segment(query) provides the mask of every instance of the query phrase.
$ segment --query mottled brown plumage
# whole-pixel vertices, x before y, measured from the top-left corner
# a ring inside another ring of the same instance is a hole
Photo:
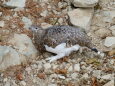
[[[30,28],[32,31],[34,35],[34,39],[36,46],[37,44],[38,49],[40,52],[44,52],[45,50],[45,49],[44,45],[49,45],[47,46],[55,47],[60,44],[63,43],[65,43],[70,46],[72,45],[79,44],[81,46],[86,46],[84,47],[92,48],[92,44],[90,39],[84,31],[80,28],[78,28],[70,26],[66,26],[62,25],[64,26],[53,26],[46,29],[43,29],[37,26],[31,26]]]

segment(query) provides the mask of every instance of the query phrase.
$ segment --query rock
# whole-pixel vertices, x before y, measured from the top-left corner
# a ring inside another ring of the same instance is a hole
[[[96,31],[95,32],[96,35],[102,38],[106,38],[106,37],[111,35],[111,31],[109,29],[103,28],[104,29],[100,29]]]
[[[101,76],[101,72],[103,71],[99,70],[94,70],[93,72],[93,76],[98,78],[99,80]]]
[[[63,2],[59,2],[58,5],[58,7],[62,9],[67,7],[67,3]]]
[[[59,75],[57,76],[61,79],[65,79],[65,76]]]
[[[4,21],[0,21],[0,27],[4,27]]]
[[[25,81],[21,81],[20,84],[22,86],[26,86],[26,82]]]
[[[115,25],[114,25],[109,28],[112,32],[112,35],[115,36]]]
[[[47,28],[53,26],[51,24],[45,23],[41,23],[41,27],[43,28]]]
[[[50,63],[46,63],[45,62],[44,67],[46,70],[51,68],[51,64]]]
[[[29,75],[32,69],[29,67],[28,66],[25,70],[28,72]]]
[[[89,78],[88,73],[85,73],[82,77],[86,79]]]
[[[21,64],[21,58],[19,56],[18,52],[9,46],[0,46],[0,70],[3,70],[11,66],[17,65]]]
[[[68,72],[73,72],[73,67],[71,65],[68,69]]]
[[[115,48],[115,37],[106,37],[104,44],[107,48],[108,47]]]
[[[71,24],[73,24],[75,26],[83,28],[87,31],[90,29],[90,26],[92,18],[94,11],[95,10],[91,8],[87,9],[78,8],[78,9],[73,10],[68,12],[68,14]]]
[[[78,63],[79,64],[75,64],[74,67],[74,71],[80,71],[80,64]]]
[[[4,86],[11,86],[11,83],[10,82],[6,82]]]
[[[44,17],[46,17],[48,13],[47,9],[46,11],[45,9],[40,15]]]
[[[72,79],[76,79],[78,75],[78,73],[72,73],[71,76]]]
[[[0,16],[4,13],[0,12]]]
[[[112,22],[113,18],[115,18],[115,10],[110,10],[108,11],[103,11],[102,13],[104,17],[103,21],[104,20],[106,22]]]
[[[114,80],[112,80],[108,82],[104,85],[102,86],[114,86],[114,82],[115,84]]]
[[[101,77],[103,79],[110,80],[114,79],[114,75],[110,74],[108,74]]]
[[[11,0],[9,1],[4,3],[5,6],[8,7],[13,8],[18,7],[22,8],[26,6],[25,5],[26,0],[20,0],[22,1],[18,0]]]
[[[76,7],[92,7],[96,6],[96,5],[98,2],[98,0],[73,0],[72,4]]]
[[[58,86],[55,84],[50,84],[47,86]]]
[[[32,21],[28,18],[27,17],[23,17],[22,20],[25,25],[24,24],[24,28],[28,28],[32,25]]]
[[[31,40],[27,35],[23,34],[14,34],[14,38],[13,36],[9,41],[9,43],[13,45],[13,46],[17,51],[19,54],[21,58],[21,60],[22,62],[27,61],[29,60],[30,62],[33,58],[34,60],[37,56],[37,50],[33,44]]]

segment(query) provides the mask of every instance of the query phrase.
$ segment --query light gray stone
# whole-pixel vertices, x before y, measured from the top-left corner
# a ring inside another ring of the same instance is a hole
[[[20,82],[21,86],[26,86],[26,82],[24,81],[22,81]]]
[[[101,38],[105,38],[109,36],[111,36],[111,31],[109,29],[103,28],[101,29],[100,29],[96,31],[95,32],[96,35]]]
[[[33,58],[34,60],[37,56],[37,50],[33,44],[32,41],[27,35],[23,34],[14,34],[14,35],[9,41],[9,43],[13,45],[13,46],[17,51],[20,55],[22,62],[27,61],[29,60],[30,62]]]
[[[97,77],[99,80],[101,77],[101,75],[102,71],[100,70],[94,70],[93,72],[93,76]]]
[[[44,17],[46,17],[48,13],[47,9],[46,11],[45,9],[40,15]]]
[[[4,21],[0,21],[0,27],[4,27]]]
[[[114,86],[115,83],[114,80],[112,80],[110,81],[104,85],[102,86]]]
[[[23,21],[25,25],[24,24],[24,28],[28,28],[32,25],[32,21],[28,18],[27,17],[23,17],[22,20]]]
[[[79,9],[75,9],[73,10],[68,12],[68,14],[71,24],[74,24],[72,25],[77,26],[83,28],[87,31],[90,29],[90,26],[93,14],[94,13],[94,9],[90,8],[86,9],[78,8]]]
[[[52,26],[51,24],[45,23],[41,23],[41,27],[45,29]]]
[[[57,76],[61,79],[65,79],[65,76],[59,75]]]
[[[106,37],[104,44],[107,48],[108,47],[115,48],[115,37]]]
[[[115,36],[115,25],[114,25],[109,28],[112,32],[112,35]]]
[[[51,64],[49,63],[45,63],[44,66],[45,69],[50,69],[51,68]]]
[[[74,71],[80,71],[80,64],[78,63],[79,64],[75,64],[74,67]]]
[[[78,73],[74,72],[76,73],[72,73],[71,76],[72,79],[76,79],[78,75]]]
[[[0,17],[2,14],[2,12],[0,12]]]
[[[11,66],[17,65],[21,64],[21,58],[20,58],[18,53],[12,48],[9,46],[0,46],[0,70],[3,70]]]
[[[114,79],[114,75],[112,74],[108,74],[101,77],[103,79],[110,80]]]
[[[25,7],[25,4],[26,0],[20,0],[22,1],[18,0],[11,0],[9,1],[4,3],[5,6],[10,7],[21,7],[21,8]]]
[[[58,86],[55,84],[50,84],[47,86]]]
[[[73,72],[73,66],[70,66],[68,69],[69,72]]]
[[[76,7],[94,7],[98,2],[98,0],[73,0],[72,4]]]

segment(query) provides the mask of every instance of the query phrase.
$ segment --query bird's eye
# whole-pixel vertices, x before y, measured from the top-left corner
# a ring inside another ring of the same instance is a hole
[[[36,27],[35,29],[37,29]]]

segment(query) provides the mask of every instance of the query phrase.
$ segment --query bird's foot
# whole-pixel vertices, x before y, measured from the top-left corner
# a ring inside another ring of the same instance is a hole
[[[48,60],[50,62],[52,62],[64,57],[64,54],[58,54],[58,55],[50,57],[45,60]]]
[[[56,53],[56,50],[53,48],[46,45],[44,45],[46,50],[47,51],[53,53],[57,54]]]

